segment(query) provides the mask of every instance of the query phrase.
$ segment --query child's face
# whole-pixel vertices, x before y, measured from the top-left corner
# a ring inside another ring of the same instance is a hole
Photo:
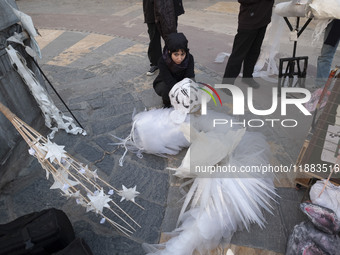
[[[183,50],[179,50],[177,51],[172,53],[171,55],[171,59],[172,59],[174,63],[179,64],[181,64],[183,60],[184,60],[186,56],[186,52]]]

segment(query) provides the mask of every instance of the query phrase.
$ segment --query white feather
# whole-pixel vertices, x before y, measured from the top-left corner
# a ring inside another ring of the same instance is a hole
[[[196,177],[185,197],[183,205],[178,219],[177,228],[173,231],[174,237],[154,251],[147,249],[148,254],[177,254],[190,255],[195,249],[203,254],[214,248],[223,240],[228,242],[236,230],[249,229],[250,224],[255,223],[264,228],[266,222],[262,210],[272,211],[271,203],[275,200],[276,194],[273,182],[274,177],[271,173],[264,175],[260,173],[236,173],[225,174],[223,178],[206,178]],[[268,164],[268,158],[269,148],[263,135],[256,133],[251,133],[244,130],[233,130],[228,127],[215,132],[207,122],[212,120],[208,117],[204,117],[204,121],[197,116],[190,116],[191,145],[180,167],[176,169],[176,175],[183,177],[192,177],[192,170],[190,173],[190,165],[195,165],[199,163],[233,165],[239,170],[241,166],[258,166]],[[230,117],[219,113],[212,113],[212,115],[230,119]],[[224,152],[223,157],[217,152],[218,156],[213,154],[219,149]],[[182,129],[184,133],[189,131],[188,125]]]
[[[234,166],[236,170],[240,170],[241,166],[259,166],[268,164],[269,152],[269,147],[262,134],[246,132],[244,128],[236,130],[226,126],[214,128],[212,122],[214,118],[218,118],[230,120],[231,116],[210,111],[205,116],[188,114],[186,122],[180,125],[171,121],[170,113],[174,109],[156,109],[137,114],[133,119],[133,125],[131,133],[124,143],[137,151],[161,155],[178,153],[184,147],[190,146],[180,166],[175,169],[175,175],[185,178],[194,178],[190,188],[186,195],[178,218],[177,227],[171,234],[173,237],[165,243],[160,245],[143,244],[143,248],[150,254],[167,255],[190,255],[196,250],[204,254],[211,249],[215,248],[222,240],[229,242],[234,232],[243,229],[249,229],[250,224],[255,223],[261,227],[265,227],[265,220],[262,210],[272,211],[271,203],[276,197],[272,174],[231,172],[215,178],[204,178],[193,171],[193,166],[208,165],[213,166],[217,164],[224,166],[230,165]]]
[[[130,134],[124,139],[113,136],[121,141],[110,145],[120,145],[124,146],[126,150],[120,161],[120,165],[122,166],[126,152],[129,151],[136,153],[138,157],[142,157],[142,153],[147,153],[165,157],[167,155],[176,155],[181,150],[189,146],[190,144],[186,139],[180,129],[181,125],[172,121],[170,114],[175,109],[169,108],[164,109],[154,109],[147,111],[141,112],[133,116],[132,128]],[[188,117],[186,121],[190,121]]]

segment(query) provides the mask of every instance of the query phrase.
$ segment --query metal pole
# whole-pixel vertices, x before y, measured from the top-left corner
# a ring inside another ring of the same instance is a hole
[[[67,105],[61,97],[57,91],[51,83],[50,81],[43,71],[33,57],[30,56],[30,57],[43,76],[46,80],[50,86],[53,90],[64,105],[75,120],[82,129],[85,130],[83,127],[74,115]]]

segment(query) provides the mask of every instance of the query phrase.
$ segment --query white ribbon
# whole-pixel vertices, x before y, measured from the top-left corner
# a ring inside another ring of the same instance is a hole
[[[55,105],[51,98],[49,96],[47,92],[40,84],[35,77],[34,73],[27,67],[25,60],[10,44],[6,49],[12,65],[22,78],[23,80],[29,88],[31,92],[38,104],[45,118],[45,125],[53,131],[47,136],[51,139],[53,139],[55,133],[60,129],[64,129],[67,133],[76,134],[82,133],[80,134],[86,135],[86,131],[81,128],[76,126],[73,119],[64,115]],[[57,127],[52,127],[52,123],[53,121],[57,123]]]

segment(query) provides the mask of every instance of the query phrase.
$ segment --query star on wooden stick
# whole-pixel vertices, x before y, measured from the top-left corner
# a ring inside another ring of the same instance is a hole
[[[14,126],[19,132],[30,148],[29,153],[37,159],[42,167],[46,172],[46,179],[52,174],[54,182],[50,189],[60,189],[63,197],[75,199],[76,203],[81,206],[86,208],[87,212],[91,211],[101,215],[101,223],[107,222],[112,226],[125,235],[130,236],[136,229],[121,216],[126,216],[134,224],[141,227],[134,219],[119,206],[110,197],[114,192],[118,193],[118,190],[112,186],[105,180],[100,177],[96,170],[91,171],[88,166],[74,158],[64,150],[64,146],[60,146],[52,142],[17,117],[6,107],[0,101],[0,111]],[[125,188],[127,192],[124,199],[131,199],[135,197],[134,193],[129,196],[129,190]],[[118,217],[119,223],[110,218],[113,216]],[[103,212],[104,207],[106,207],[105,214]],[[108,191],[105,195],[104,189]],[[141,206],[135,203],[138,206],[143,209]]]
[[[123,190],[121,190],[117,193],[122,197],[120,201],[121,202],[125,200],[130,201],[136,202],[134,201],[136,200],[134,200],[136,196],[140,194],[137,190],[136,192],[136,186],[132,188],[126,188],[123,184],[122,186]]]
[[[93,171],[87,169],[87,172],[86,170],[85,175],[89,178],[93,178],[95,180],[98,178],[97,169]]]
[[[79,190],[75,191],[77,192],[69,192],[71,191],[66,192],[63,194],[61,195],[68,198],[66,199],[73,198],[79,199],[79,198],[81,195]]]
[[[68,172],[63,169],[60,170],[59,169],[57,174],[53,175],[54,181],[53,185],[49,188],[52,189],[61,189],[65,194],[70,186],[71,187],[72,187],[78,184],[79,184],[79,182],[71,180],[68,177]]]
[[[80,168],[82,169],[79,170],[80,173],[85,175],[85,176],[89,178],[93,178],[95,180],[100,177],[98,176],[97,172],[97,169],[93,171],[89,170],[88,166],[87,164],[84,168],[84,166]]]
[[[48,138],[47,143],[44,143],[41,149],[47,152],[46,156],[45,154],[45,159],[49,159],[51,163],[55,160],[53,159],[57,159],[60,164],[61,162],[62,157],[66,157],[66,152],[64,149],[65,146],[60,146],[55,143],[51,142]]]
[[[104,207],[109,208],[110,208],[109,202],[113,200],[109,198],[110,196],[111,195],[106,195],[103,190],[103,187],[100,191],[92,195],[90,194],[87,195],[91,202],[89,203],[88,204],[87,212],[90,211],[94,210],[97,213],[102,213]]]

